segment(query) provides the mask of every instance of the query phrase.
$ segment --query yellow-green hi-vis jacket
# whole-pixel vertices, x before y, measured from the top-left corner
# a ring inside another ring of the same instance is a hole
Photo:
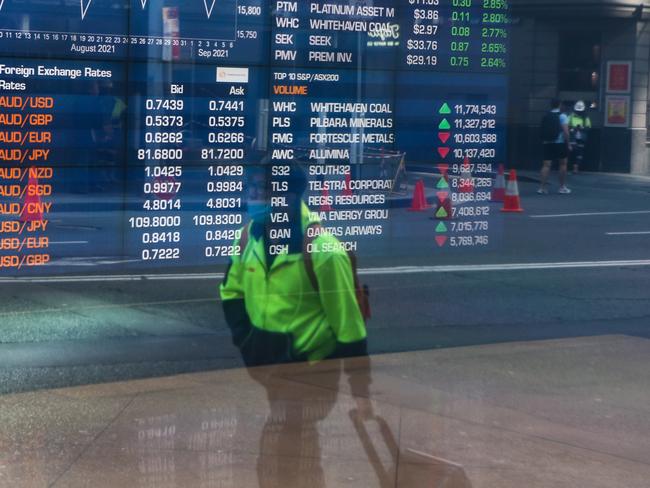
[[[246,248],[232,258],[230,266],[220,290],[228,323],[233,332],[233,340],[240,350],[248,366],[276,361],[273,356],[283,356],[282,338],[286,339],[292,358],[314,362],[333,356],[338,345],[355,343],[366,339],[366,330],[355,293],[354,278],[350,258],[336,237],[328,233],[321,233],[311,240],[311,260],[320,291],[315,291],[306,270],[302,246],[294,251],[276,256],[268,270],[263,236],[250,231]],[[307,228],[319,223],[318,217],[303,204],[301,221],[303,234],[307,233]],[[247,362],[247,355],[255,357]],[[276,350],[271,353],[264,348]]]

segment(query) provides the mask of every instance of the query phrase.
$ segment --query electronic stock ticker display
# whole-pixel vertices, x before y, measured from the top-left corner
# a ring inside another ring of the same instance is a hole
[[[346,248],[364,256],[389,256],[407,240],[409,254],[426,256],[487,247],[498,239],[498,210],[489,204],[493,173],[505,158],[505,123],[507,98],[508,20],[506,0],[327,0],[273,1],[259,0],[0,0],[0,277],[125,270],[199,268],[223,263],[240,251],[232,244],[247,221],[246,167],[267,164],[280,179],[289,163],[302,164],[310,180],[304,201]],[[278,181],[271,201],[276,221],[282,223],[282,183]],[[421,189],[430,208],[407,212],[413,192]],[[423,173],[422,185],[405,185],[403,169]]]

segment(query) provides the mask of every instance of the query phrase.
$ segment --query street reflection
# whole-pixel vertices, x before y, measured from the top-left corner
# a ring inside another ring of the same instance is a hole
[[[183,486],[221,488],[255,487],[266,488],[338,487],[344,482],[351,486],[398,487],[472,488],[462,465],[432,455],[401,438],[400,427],[407,411],[398,406],[380,405],[370,399],[368,387],[372,382],[372,367],[368,357],[324,361],[316,364],[302,363],[256,367],[247,369],[248,380],[242,375],[241,387],[250,393],[254,384],[255,395],[246,397],[252,404],[227,402],[223,405],[134,419],[136,440],[125,444],[138,476],[136,486],[144,488],[169,488]],[[422,432],[431,431],[433,425],[422,425]]]

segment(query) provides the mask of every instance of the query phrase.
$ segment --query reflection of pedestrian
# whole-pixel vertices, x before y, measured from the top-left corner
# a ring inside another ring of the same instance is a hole
[[[260,439],[257,466],[257,474],[260,488],[273,487],[300,488],[305,487],[326,488],[323,468],[321,464],[321,448],[318,427],[318,423],[328,416],[336,404],[340,377],[340,367],[333,366],[332,371],[328,371],[326,363],[320,363],[314,366],[302,365],[262,367],[249,370],[251,376],[265,387],[270,409]],[[323,379],[315,386],[307,386],[300,384],[300,379],[309,381],[315,377]],[[288,374],[286,379],[282,373]],[[297,384],[294,378],[298,378]]]
[[[571,161],[573,165],[573,173],[577,174],[581,165],[583,164],[585,149],[588,138],[588,133],[592,126],[590,118],[586,113],[586,106],[584,101],[579,101],[575,104],[573,113],[569,117],[569,126],[571,138],[571,144],[572,148],[571,155]]]
[[[221,293],[227,318],[247,366],[254,366],[300,360],[317,361],[334,356],[362,355],[366,353],[366,328],[357,300],[354,275],[350,258],[337,239],[322,228],[315,214],[310,211],[301,198],[307,186],[306,174],[294,164],[288,177],[272,181],[265,170],[254,172],[249,177],[249,195],[248,208],[252,221],[244,228],[241,239],[234,245],[241,247],[239,256],[233,257],[227,276],[221,287]],[[271,183],[285,183],[287,191],[281,194],[287,206],[274,210],[269,204]],[[273,248],[287,244],[287,252],[272,253]],[[278,230],[290,229],[290,238]],[[303,253],[307,241],[312,252]],[[278,235],[285,237],[283,241],[276,240]],[[314,286],[311,274],[316,281]]]
[[[560,187],[558,191],[561,194],[570,194],[571,190],[566,185],[568,160],[568,156],[571,150],[570,144],[569,123],[568,117],[561,110],[561,102],[555,98],[551,103],[551,110],[545,114],[541,124],[541,134],[543,150],[543,166],[541,172],[541,184],[538,190],[538,194],[548,194],[547,184],[553,160],[557,160],[559,164],[559,175]]]
[[[338,382],[342,360],[354,396],[368,398],[368,367],[358,368],[358,361],[367,361],[366,328],[357,298],[354,274],[351,259],[334,236],[325,232],[301,198],[307,186],[306,174],[297,166],[290,166],[290,173],[280,181],[288,186],[273,185],[266,171],[251,171],[248,178],[249,190],[248,210],[252,220],[235,243],[240,252],[233,257],[220,291],[226,320],[231,330],[234,344],[238,347],[251,376],[266,389],[271,411],[262,435],[258,470],[260,486],[303,486],[324,487],[316,423],[326,417],[336,402]],[[326,389],[297,396],[296,391],[282,376],[286,368],[300,368],[302,373],[311,374],[326,365],[329,370]],[[276,212],[269,206],[270,188],[284,188],[285,207]],[[280,243],[275,238],[280,227],[291,230],[288,241]],[[286,251],[276,256],[270,251],[279,244],[287,246]],[[361,357],[353,364],[346,358]],[[306,361],[296,366],[283,364]],[[289,218],[274,218],[278,213]]]

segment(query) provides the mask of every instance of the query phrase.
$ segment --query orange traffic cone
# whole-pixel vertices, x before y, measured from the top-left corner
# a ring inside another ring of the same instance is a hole
[[[496,177],[494,186],[492,190],[491,199],[492,202],[503,202],[505,198],[505,178],[504,174],[505,172],[503,164],[500,164],[498,173]]]
[[[348,196],[354,195],[353,194],[353,192],[351,188],[351,176],[349,172],[345,174],[345,183],[343,191],[343,195]]]
[[[504,207],[500,210],[503,212],[523,212],[523,208],[521,208],[520,199],[517,180],[516,172],[515,170],[511,170],[509,179],[505,193],[504,202]]]
[[[460,193],[470,193],[474,191],[474,180],[471,173],[471,169],[468,158],[466,158],[461,166],[461,173],[459,182],[458,187]]]
[[[421,179],[416,183],[415,187],[411,207],[407,210],[414,212],[419,212],[427,210],[429,206],[426,199],[424,183]]]
[[[30,176],[28,182],[28,184],[25,190],[25,197],[23,201],[23,207],[20,216],[20,221],[23,222],[43,221],[43,211],[40,197],[37,193],[38,185],[38,179]]]
[[[321,193],[321,197],[322,197],[321,201],[320,212],[328,212],[333,210],[333,208],[331,204],[330,205],[331,199],[328,188],[324,188]]]

